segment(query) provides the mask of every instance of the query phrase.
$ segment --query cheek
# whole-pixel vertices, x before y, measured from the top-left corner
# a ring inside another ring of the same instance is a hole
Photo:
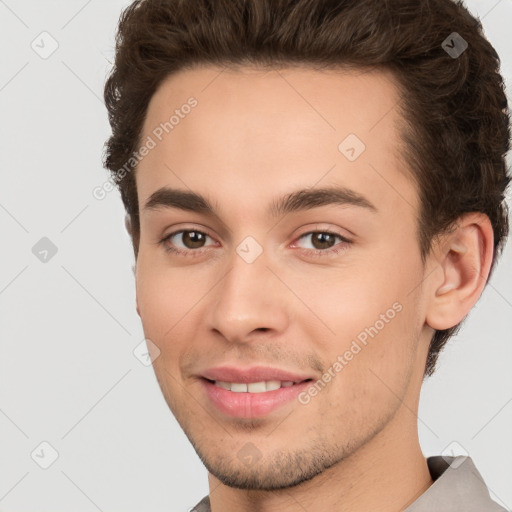
[[[295,295],[300,298],[301,304],[297,303],[296,307],[305,312],[307,318],[311,318],[310,325],[318,331],[322,330],[326,333],[323,337],[327,346],[339,343],[341,349],[346,341],[356,337],[360,332],[363,339],[365,330],[377,324],[377,331],[390,331],[390,325],[399,323],[404,315],[400,311],[411,298],[406,295],[410,289],[404,276],[394,276],[391,271],[382,272],[374,267],[363,265],[346,269],[336,269],[322,274],[316,273],[311,279],[303,275],[298,279],[290,276],[289,281],[293,282]],[[304,310],[305,305],[309,312]]]
[[[153,263],[142,258],[138,262],[136,279],[137,299],[141,319],[146,337],[152,340],[162,351],[166,351],[172,346],[177,346],[181,336],[177,336],[178,332],[187,326],[187,319],[194,315],[194,307],[205,293],[202,289],[200,280],[191,281],[183,270],[177,269],[161,269]]]
[[[153,369],[163,394],[170,408],[175,415],[179,413],[177,406],[180,394],[177,385],[180,379],[180,358],[190,349],[187,340],[192,339],[193,321],[194,305],[198,300],[196,289],[186,284],[178,271],[162,270],[153,264],[147,264],[142,260],[138,262],[137,277],[137,300],[144,332],[144,336],[157,346],[159,351],[158,357],[153,360]]]
[[[391,390],[399,394],[405,390],[410,375],[416,363],[416,355],[422,324],[422,310],[420,302],[420,287],[415,288],[421,272],[419,262],[412,258],[407,261],[398,261],[394,258],[382,258],[378,263],[360,262],[360,265],[327,274],[321,279],[301,284],[297,291],[311,310],[318,314],[318,319],[313,322],[302,323],[302,328],[309,330],[308,339],[314,340],[317,349],[336,376],[337,385],[332,387],[333,392],[342,393],[347,403],[357,403],[361,400],[378,403],[387,403],[395,398]]]
[[[415,365],[416,340],[413,326],[407,317],[411,312],[402,303],[402,309],[383,309],[382,313],[387,316],[388,323],[372,314],[367,311],[356,319],[349,316],[340,321],[336,343],[327,348],[329,356],[324,358],[329,365],[328,373],[335,376],[330,378],[331,384],[326,390],[324,408],[326,421],[330,415],[333,424],[346,425],[346,432],[356,429],[375,429],[394,413],[407,392]]]

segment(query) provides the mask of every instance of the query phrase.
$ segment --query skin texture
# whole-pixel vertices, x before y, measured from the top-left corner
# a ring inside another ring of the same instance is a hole
[[[423,267],[416,235],[419,197],[400,155],[398,92],[391,75],[381,71],[321,71],[303,68],[222,70],[213,66],[186,70],[169,77],[154,94],[148,109],[141,141],[193,95],[199,104],[142,159],[136,171],[141,227],[140,248],[136,263],[137,308],[146,336],[155,345],[153,366],[166,401],[209,472],[212,512],[299,510],[402,511],[432,483],[417,437],[417,409],[429,342],[434,330],[452,327],[468,313],[483,289],[492,258],[492,230],[487,217],[474,213],[461,218],[456,230],[440,238]],[[402,309],[305,405],[294,400],[260,419],[231,418],[215,409],[203,391],[198,374],[209,367],[227,364],[239,366],[268,365],[321,378],[364,329],[375,324],[397,302]],[[270,202],[295,190],[332,186],[346,186],[367,198],[377,208],[376,212],[358,206],[333,204],[275,217],[266,215]],[[203,194],[216,206],[218,217],[173,208],[143,209],[152,193],[164,186]],[[331,238],[339,253],[313,254],[320,245],[310,233],[327,231],[352,240],[351,244]],[[352,132],[367,146],[355,161],[349,161],[337,147]],[[254,238],[264,251],[253,263],[247,263],[235,250],[248,235]],[[198,230],[209,235],[194,245],[180,235],[159,244],[166,235],[181,229]],[[251,442],[258,459],[249,465],[239,455],[245,451]],[[164,250],[173,244],[187,253],[177,255]]]

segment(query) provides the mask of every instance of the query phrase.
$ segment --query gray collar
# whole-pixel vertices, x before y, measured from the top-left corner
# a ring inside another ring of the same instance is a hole
[[[491,499],[488,489],[470,457],[460,456],[453,457],[443,456],[435,456],[427,458],[428,467],[434,482],[422,495],[403,512],[460,512],[505,512],[507,511]]]

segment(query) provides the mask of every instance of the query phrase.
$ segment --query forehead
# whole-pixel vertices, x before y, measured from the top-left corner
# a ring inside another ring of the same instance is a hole
[[[268,194],[278,195],[299,187],[341,185],[373,195],[376,202],[384,202],[390,208],[405,200],[410,206],[416,202],[414,187],[404,165],[397,123],[401,120],[397,109],[400,93],[391,73],[385,71],[353,69],[321,70],[299,67],[266,69],[250,67],[231,69],[209,66],[179,71],[165,79],[150,100],[143,128],[141,141],[152,139],[156,145],[140,162],[137,169],[137,182],[140,205],[158,188],[166,186],[216,194],[221,203],[234,195],[244,201],[246,210],[267,201]]]

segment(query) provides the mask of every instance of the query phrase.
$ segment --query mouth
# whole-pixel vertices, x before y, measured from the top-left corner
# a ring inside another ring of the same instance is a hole
[[[241,382],[239,377],[237,381],[217,380],[201,376],[200,380],[206,403],[225,418],[244,418],[248,419],[269,417],[273,413],[279,415],[285,415],[289,407],[298,407],[300,403],[300,396],[312,383],[314,379],[310,378],[293,380],[252,380],[246,379],[246,382]]]
[[[265,380],[254,382],[231,382],[218,380],[214,380],[203,377],[203,379],[217,387],[236,393],[265,393],[278,390],[282,388],[289,388],[304,383],[314,380],[310,378],[304,380],[294,381],[288,380],[284,381],[276,380]]]

